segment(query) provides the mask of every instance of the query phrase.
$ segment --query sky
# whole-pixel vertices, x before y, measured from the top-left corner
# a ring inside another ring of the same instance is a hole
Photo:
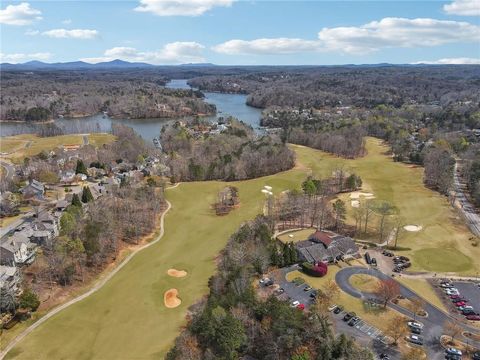
[[[176,0],[95,1],[91,0],[43,1],[2,1],[0,7],[0,62],[20,63],[32,60],[59,62],[83,60],[92,63],[121,59],[127,61],[157,64],[208,63],[223,65],[320,65],[389,63],[480,64],[480,0],[418,1],[403,0],[351,1],[318,1]]]

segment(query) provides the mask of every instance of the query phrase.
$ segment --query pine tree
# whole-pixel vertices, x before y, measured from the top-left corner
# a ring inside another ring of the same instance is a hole
[[[78,195],[79,194],[73,194],[72,200],[71,204],[74,206],[81,207],[82,205],[82,204]]]
[[[89,187],[87,186],[85,186],[84,188],[83,186],[82,197],[81,199],[83,203],[87,203],[94,200],[94,199]]]
[[[88,175],[87,169],[86,169],[85,165],[82,160],[78,159],[77,161],[76,170],[76,174],[81,174]]]

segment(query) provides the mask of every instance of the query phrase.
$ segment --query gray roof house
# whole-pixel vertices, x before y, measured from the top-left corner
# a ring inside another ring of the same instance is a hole
[[[21,280],[21,274],[18,268],[14,266],[8,266],[0,265],[0,288],[5,288],[11,293],[18,295],[21,291],[21,286],[20,288]]]
[[[11,266],[16,264],[18,265],[31,264],[35,259],[35,251],[36,245],[30,242],[29,236],[30,234],[25,231],[21,231],[15,233],[10,237],[0,242],[0,265],[9,265]]]
[[[40,182],[36,180],[31,180],[27,185],[20,190],[24,197],[25,198],[32,198],[43,199],[43,198],[45,191],[44,185]]]
[[[311,263],[326,262],[334,262],[342,258],[357,258],[359,249],[352,238],[325,231],[317,231],[306,240],[298,242],[295,245],[300,259]]]

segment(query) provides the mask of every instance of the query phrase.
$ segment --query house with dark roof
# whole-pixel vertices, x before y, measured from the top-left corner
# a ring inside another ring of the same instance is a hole
[[[8,266],[0,265],[0,288],[5,288],[11,293],[17,295],[21,292],[21,274],[18,268],[14,266]]]
[[[36,252],[36,245],[31,242],[29,238],[31,232],[22,231],[16,232],[10,237],[6,239],[2,239],[0,243],[0,264],[12,266],[16,265],[31,264],[35,260]]]
[[[316,231],[314,234],[310,235],[308,239],[295,244],[299,259],[311,263],[326,262],[330,263],[347,258],[355,258],[359,257],[359,249],[352,238],[334,233],[329,231]]]
[[[29,199],[34,198],[41,200],[43,199],[45,191],[44,185],[40,182],[36,180],[33,179],[24,187],[20,190],[23,195],[25,199]]]

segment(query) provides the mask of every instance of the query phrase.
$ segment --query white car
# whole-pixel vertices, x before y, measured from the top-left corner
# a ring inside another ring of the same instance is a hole
[[[328,307],[328,311],[333,311],[337,306],[338,305],[334,304]]]
[[[290,307],[295,308],[299,305],[300,305],[300,302],[298,301],[293,301],[290,306]]]
[[[451,295],[458,295],[460,294],[458,290],[456,289],[449,289],[445,291],[446,294]]]
[[[416,327],[422,329],[424,325],[421,323],[414,321],[409,321],[408,324],[408,326],[412,327]]]

